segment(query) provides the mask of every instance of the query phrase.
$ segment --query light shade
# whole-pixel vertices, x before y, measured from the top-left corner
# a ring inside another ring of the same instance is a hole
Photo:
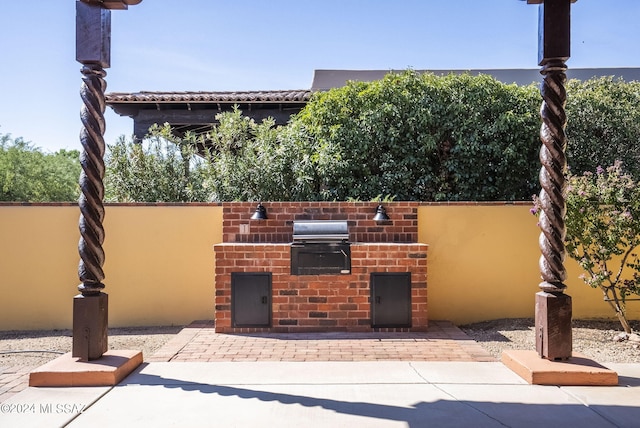
[[[268,219],[265,207],[260,203],[259,203],[254,213],[251,217],[252,220],[264,220]]]
[[[375,221],[386,221],[390,219],[386,213],[385,209],[382,205],[378,205],[377,210],[376,208],[376,213],[373,219]]]

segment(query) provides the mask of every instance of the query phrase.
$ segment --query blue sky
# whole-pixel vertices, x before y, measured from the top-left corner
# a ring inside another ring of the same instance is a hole
[[[518,0],[242,0],[145,0],[126,11],[112,11],[111,68],[107,69],[107,92],[164,91],[305,89],[310,87],[314,69],[406,69],[537,68],[537,7]],[[79,149],[81,65],[75,61],[75,0],[1,0],[0,5],[0,133],[21,137],[46,151]],[[572,6],[572,54],[568,67],[640,67],[640,0],[580,0]],[[120,135],[132,133],[132,119],[120,117],[107,108],[105,141],[110,144]]]

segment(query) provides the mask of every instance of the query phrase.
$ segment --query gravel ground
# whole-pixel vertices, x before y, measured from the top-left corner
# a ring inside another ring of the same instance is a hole
[[[0,367],[36,367],[56,358],[60,355],[71,351],[72,343],[72,330],[50,330],[48,331],[0,331]],[[182,326],[172,326],[170,327],[148,327],[110,328],[108,340],[110,349],[126,349],[143,350],[143,356],[150,356],[181,330]]]
[[[0,332],[0,367],[37,367],[71,350],[71,330],[52,330],[50,331],[10,331]],[[599,362],[640,363],[640,340],[637,335],[633,335],[628,339],[620,341],[613,339],[623,331],[617,321],[589,321],[573,320],[573,349]],[[502,319],[460,326],[462,330],[498,359],[503,349],[522,349],[535,350],[534,323],[532,319]],[[114,328],[109,330],[109,349],[131,349],[142,350],[144,356],[150,356],[183,328],[181,327],[164,327]],[[640,321],[631,321],[633,331],[640,331]]]
[[[618,321],[590,320],[574,320],[572,329],[573,335],[573,351],[578,352],[600,363],[608,362],[615,363],[640,363],[640,338],[634,334],[623,340],[619,340],[619,336],[624,333]],[[460,326],[461,329],[494,356],[498,359],[504,349],[512,349],[535,350],[534,319],[502,319]],[[640,321],[631,321],[631,326],[634,332],[640,331]]]

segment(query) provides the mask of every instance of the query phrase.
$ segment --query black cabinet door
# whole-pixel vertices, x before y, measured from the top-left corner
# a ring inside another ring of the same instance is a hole
[[[271,273],[242,273],[239,272],[231,274],[231,299],[232,325],[235,327],[269,327],[271,323]]]
[[[371,295],[371,305],[372,327],[411,327],[411,272],[405,273],[371,273],[370,281]]]

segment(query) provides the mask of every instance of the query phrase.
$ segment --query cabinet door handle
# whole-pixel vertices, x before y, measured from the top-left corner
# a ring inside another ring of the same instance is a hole
[[[262,304],[267,304],[268,302],[268,297],[266,296],[262,296],[261,300]]]
[[[381,296],[376,296],[375,300],[376,304],[381,304]]]

